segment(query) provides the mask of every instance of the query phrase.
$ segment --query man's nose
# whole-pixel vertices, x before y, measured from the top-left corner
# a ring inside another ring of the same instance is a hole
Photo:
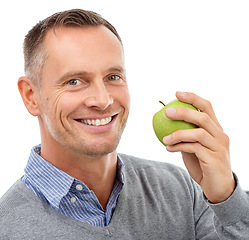
[[[93,107],[97,108],[101,110],[105,110],[109,105],[113,104],[113,99],[108,90],[104,82],[103,81],[99,81],[99,82],[94,83],[90,88],[89,96],[85,99],[85,105],[88,107]]]

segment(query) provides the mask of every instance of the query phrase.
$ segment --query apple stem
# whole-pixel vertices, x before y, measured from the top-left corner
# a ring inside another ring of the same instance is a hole
[[[166,105],[161,101],[158,102],[160,103],[164,106]]]

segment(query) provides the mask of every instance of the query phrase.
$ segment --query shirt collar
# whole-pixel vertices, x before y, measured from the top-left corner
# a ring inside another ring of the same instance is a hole
[[[44,196],[52,206],[54,208],[58,209],[61,200],[68,192],[74,180],[74,178],[66,173],[57,168],[44,159],[40,156],[41,150],[41,145],[39,145],[34,147],[31,151],[27,165],[25,169],[25,173],[27,178],[29,178],[33,186],[44,195]]]
[[[25,168],[25,177],[28,178],[31,183],[36,189],[38,191],[42,194],[53,208],[58,209],[62,198],[67,195],[70,190],[72,186],[76,181],[76,179],[59,169],[54,166],[40,156],[41,152],[41,145],[36,145],[31,151],[28,161],[27,165]],[[123,164],[120,158],[118,156],[117,161],[117,168],[116,181],[118,180],[122,185],[124,184],[123,169]],[[87,187],[83,183],[83,186]]]

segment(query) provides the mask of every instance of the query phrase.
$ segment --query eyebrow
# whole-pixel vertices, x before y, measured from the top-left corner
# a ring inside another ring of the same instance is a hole
[[[126,72],[124,68],[120,66],[116,66],[118,67],[113,67],[109,68],[106,72],[118,72],[122,74],[126,74],[124,73]]]
[[[90,77],[94,75],[93,73],[85,71],[70,71],[72,72],[68,72],[63,75],[59,78],[57,82],[59,83],[63,82],[68,79],[70,79],[81,76],[86,77]],[[117,72],[121,74],[125,74],[125,72],[126,72],[124,68],[120,66],[114,66],[116,67],[111,67],[103,72],[105,73],[103,74],[107,74],[113,72]]]
[[[73,72],[68,72],[63,75],[60,77],[59,78],[57,82],[60,83],[64,82],[66,80],[81,76],[88,76],[90,75],[89,72],[83,71],[78,71],[80,72],[75,71]]]

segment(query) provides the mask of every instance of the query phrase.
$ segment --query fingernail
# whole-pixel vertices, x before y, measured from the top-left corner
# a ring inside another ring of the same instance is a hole
[[[171,116],[175,114],[176,113],[176,109],[174,108],[167,108],[165,111],[167,115]]]
[[[169,136],[165,136],[163,139],[163,141],[166,145],[170,142],[171,138],[171,135],[167,135]]]
[[[184,92],[178,91],[177,94],[182,97],[185,97],[186,96],[186,92]]]

